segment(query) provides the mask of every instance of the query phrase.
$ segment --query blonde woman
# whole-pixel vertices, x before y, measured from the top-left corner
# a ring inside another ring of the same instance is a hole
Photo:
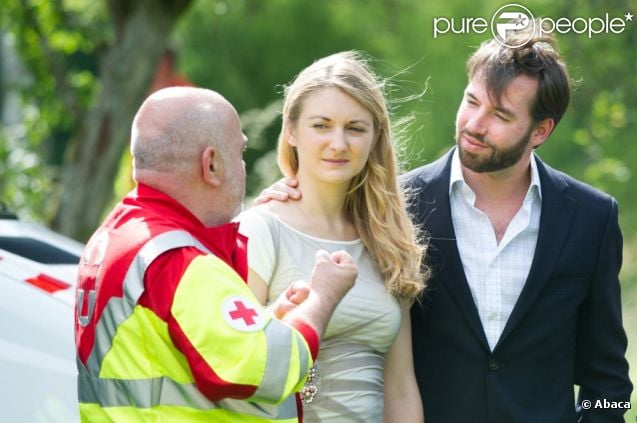
[[[359,275],[354,287],[339,304],[327,327],[318,357],[317,376],[309,378],[302,392],[304,422],[423,422],[423,414],[412,362],[409,306],[424,287],[424,276],[421,272],[422,246],[416,240],[415,232],[405,211],[404,202],[397,181],[397,167],[388,108],[383,92],[383,85],[357,53],[343,52],[320,59],[302,71],[285,91],[281,131],[278,143],[278,163],[283,175],[297,179],[303,193],[301,200],[284,202],[272,201],[253,208],[240,215],[241,231],[249,237],[249,284],[259,300],[265,304],[276,298],[291,282],[310,277],[315,252],[321,248],[328,251],[347,250],[357,262]]]

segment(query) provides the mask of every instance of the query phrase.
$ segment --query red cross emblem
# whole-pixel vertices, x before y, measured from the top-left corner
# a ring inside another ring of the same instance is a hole
[[[222,315],[227,324],[236,330],[244,332],[254,332],[262,329],[267,322],[267,318],[254,300],[247,297],[239,296],[232,296],[225,299],[222,306]]]
[[[253,325],[256,323],[254,319],[258,314],[255,309],[251,308],[247,308],[241,300],[233,300],[234,304],[236,308],[235,310],[229,312],[230,317],[234,320],[243,319],[245,324],[249,326]]]

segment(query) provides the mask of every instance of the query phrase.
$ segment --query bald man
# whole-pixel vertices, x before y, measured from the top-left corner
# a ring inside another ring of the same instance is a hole
[[[79,376],[78,381],[80,414],[83,421],[220,421],[297,422],[299,411],[294,393],[301,387],[317,353],[320,337],[335,306],[353,285],[358,271],[347,253],[318,252],[311,284],[296,282],[269,311],[262,308],[246,285],[246,239],[238,233],[238,223],[229,223],[240,209],[245,187],[245,165],[241,157],[247,143],[236,110],[222,96],[210,90],[180,87],[161,90],[150,96],[141,106],[133,122],[131,147],[136,188],[119,203],[88,242],[79,267],[75,326]]]

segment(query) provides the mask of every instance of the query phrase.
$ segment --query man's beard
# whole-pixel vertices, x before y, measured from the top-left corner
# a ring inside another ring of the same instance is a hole
[[[496,172],[511,167],[519,161],[528,146],[533,128],[530,128],[528,132],[521,137],[515,144],[505,149],[496,147],[487,139],[480,135],[472,134],[465,129],[461,129],[456,135],[456,143],[458,147],[460,160],[463,166],[477,173]],[[491,150],[490,154],[486,153],[481,155],[464,150],[458,138],[463,134],[468,135],[478,140],[485,145]]]

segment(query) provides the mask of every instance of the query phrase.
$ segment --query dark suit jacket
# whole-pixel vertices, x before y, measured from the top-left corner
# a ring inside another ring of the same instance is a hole
[[[616,401],[629,401],[632,386],[628,378],[628,364],[624,357],[627,341],[622,322],[618,274],[622,258],[622,238],[618,223],[617,205],[614,199],[538,161],[542,195],[542,210],[536,250],[528,278],[497,345],[490,351],[461,263],[451,219],[449,197],[450,164],[452,152],[435,162],[410,172],[402,178],[408,190],[416,191],[409,204],[415,222],[423,227],[430,238],[427,263],[432,267],[433,276],[420,304],[416,303],[412,309],[412,327],[415,368],[427,423],[443,423],[576,422],[579,416],[585,422],[620,422],[624,411],[595,409],[575,411],[574,384],[580,385],[580,399]]]

